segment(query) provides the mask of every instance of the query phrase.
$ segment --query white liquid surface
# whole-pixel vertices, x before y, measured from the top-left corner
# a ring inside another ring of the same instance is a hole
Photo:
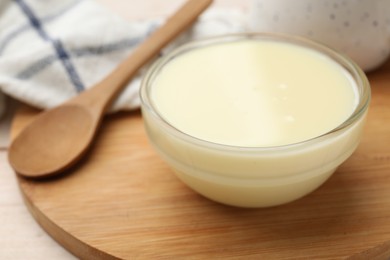
[[[361,84],[366,84],[363,74],[356,76],[356,69],[350,64],[344,65],[354,73],[350,74],[338,62],[339,58],[332,59],[314,50],[270,39],[254,40],[244,40],[205,46],[179,55],[161,66],[149,83],[151,102],[155,110],[167,121],[182,132],[211,142],[237,146],[258,147],[276,146],[295,143],[316,137],[328,132],[337,127],[352,114],[360,98],[358,89],[370,88]],[[149,138],[162,157],[175,171],[178,177],[191,188],[212,200],[231,205],[245,207],[265,207],[278,205],[298,199],[314,190],[329,178],[341,163],[351,155],[358,145],[367,111],[366,109],[352,123],[333,133],[301,145],[264,149],[249,149],[238,147],[213,146],[203,142],[189,141],[180,135],[173,134],[173,130],[156,118],[148,107],[143,106],[143,116]]]
[[[155,79],[151,94],[153,104],[165,120],[181,131],[198,138],[216,143],[238,146],[257,147],[277,146],[295,143],[310,139],[326,133],[337,127],[351,115],[357,103],[357,96],[355,84],[350,75],[339,65],[321,53],[295,45],[270,41],[254,41],[245,40],[241,41],[208,46],[200,49],[196,49],[177,57],[166,65]]]

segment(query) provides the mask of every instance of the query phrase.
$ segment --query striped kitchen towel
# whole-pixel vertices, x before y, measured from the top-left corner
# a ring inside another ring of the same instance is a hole
[[[104,78],[122,60],[131,53],[134,47],[145,39],[164,19],[128,22],[110,12],[92,0],[0,0],[0,91],[30,105],[40,108],[48,108],[58,105],[77,94],[89,88]],[[189,32],[175,42],[176,45],[185,41],[218,34],[245,31],[244,15],[237,11],[227,10],[208,10],[199,20]],[[133,109],[139,106],[138,88],[139,88],[142,71],[139,76],[133,79],[112,107],[113,111],[124,109]]]

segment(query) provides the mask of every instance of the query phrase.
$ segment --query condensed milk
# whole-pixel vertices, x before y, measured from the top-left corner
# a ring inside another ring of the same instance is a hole
[[[155,63],[146,75],[141,88],[142,111],[147,132],[151,142],[162,157],[175,171],[178,177],[191,188],[212,200],[231,205],[245,207],[265,207],[278,205],[292,201],[305,195],[318,187],[351,155],[358,145],[370,98],[370,87],[362,70],[347,58],[324,46],[304,39],[281,35],[259,34],[242,34],[211,39],[185,45]]]

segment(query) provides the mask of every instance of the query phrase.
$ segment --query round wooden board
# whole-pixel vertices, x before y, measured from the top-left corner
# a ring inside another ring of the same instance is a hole
[[[390,236],[390,62],[379,70],[369,75],[373,91],[373,99],[364,137],[357,151],[322,187],[304,198],[284,206],[262,209],[245,209],[226,206],[215,203],[195,193],[180,182],[154,152],[146,138],[140,113],[134,112],[107,116],[96,143],[83,161],[61,177],[43,181],[35,181],[19,178],[20,189],[31,212],[44,229],[68,250],[80,258],[167,259],[213,259],[217,258],[272,259],[342,259],[351,255],[353,259],[363,259],[372,251],[378,256],[389,257],[388,243]],[[23,108],[15,117],[12,130],[14,136],[39,112],[29,108]],[[374,250],[364,251],[375,246]]]

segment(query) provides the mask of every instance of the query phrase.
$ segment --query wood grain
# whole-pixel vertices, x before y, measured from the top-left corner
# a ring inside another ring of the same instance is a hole
[[[168,259],[212,259],[216,258],[241,259],[341,259],[348,257],[355,259],[385,259],[390,257],[388,242],[390,237],[390,61],[379,70],[369,74],[373,96],[364,136],[358,150],[322,187],[304,198],[286,205],[267,209],[241,209],[217,204],[196,194],[179,181],[155,153],[148,143],[139,112],[117,114],[107,117],[91,152],[81,163],[61,177],[42,182],[19,178],[20,187],[30,211],[46,231],[70,251],[81,258]],[[37,114],[36,110],[25,108],[16,115],[11,129],[14,136],[20,129]]]

